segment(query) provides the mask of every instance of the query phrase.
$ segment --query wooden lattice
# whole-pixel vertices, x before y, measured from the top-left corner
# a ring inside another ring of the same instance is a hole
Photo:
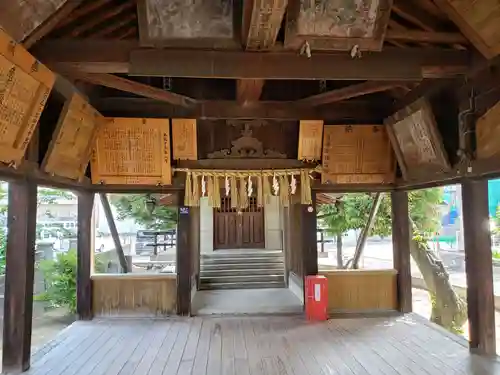
[[[84,176],[85,171],[89,162],[98,126],[104,119],[100,113],[96,110],[82,97],[76,92],[65,104],[57,125],[55,132],[45,159],[42,166],[43,170],[48,173],[72,179],[79,179]]]
[[[168,119],[115,118],[114,118],[107,118],[99,128],[91,161],[92,183],[117,184],[166,185],[171,184],[172,174],[171,168],[169,123]]]
[[[4,31],[0,28],[0,162],[8,164],[19,165],[23,159],[26,149],[35,129],[55,80],[55,76],[50,70],[40,63],[24,48],[13,41]]]
[[[323,161],[322,183],[389,183],[394,182],[395,174],[395,164],[390,143],[384,126],[376,125],[367,125],[345,126],[330,125],[324,127]]]

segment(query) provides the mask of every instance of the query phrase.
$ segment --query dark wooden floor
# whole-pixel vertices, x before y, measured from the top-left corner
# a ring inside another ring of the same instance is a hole
[[[401,317],[358,319],[335,319],[328,322],[311,324],[298,317],[284,316],[260,317],[214,317],[161,320],[95,320],[91,322],[78,322],[68,328],[53,342],[47,345],[33,355],[32,367],[28,374],[47,375],[147,375],[201,374],[214,375],[262,375],[266,374],[323,375],[337,374],[342,375],[404,375],[500,374],[500,365],[493,361],[470,355],[464,342],[413,315]]]

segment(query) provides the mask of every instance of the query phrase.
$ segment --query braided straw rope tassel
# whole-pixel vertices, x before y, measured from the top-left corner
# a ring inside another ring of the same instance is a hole
[[[191,172],[187,172],[186,175],[185,191],[184,198],[184,205],[188,207],[191,206],[192,193],[192,189],[191,184],[192,186],[191,176]]]

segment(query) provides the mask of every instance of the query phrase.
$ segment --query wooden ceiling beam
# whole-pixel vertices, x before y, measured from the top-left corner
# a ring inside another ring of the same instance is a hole
[[[311,80],[315,79],[338,80],[406,80],[417,81],[423,78],[437,78],[464,73],[470,68],[472,54],[462,50],[447,50],[436,48],[387,48],[380,52],[364,53],[361,58],[352,59],[348,53],[313,53],[311,58],[287,51],[259,53],[239,51],[220,51],[161,49],[145,49],[137,48],[137,43],[131,42],[80,40],[43,42],[34,50],[35,56],[55,70],[71,68],[94,73],[127,73],[137,75],[179,77],[242,79],[294,79]]]
[[[137,34],[138,30],[136,26],[134,26],[127,29],[122,31],[124,32],[119,32],[116,36],[117,39],[127,39],[127,38]]]
[[[86,15],[98,9],[102,6],[114,0],[94,0],[93,2],[87,3],[74,11],[66,17],[59,22],[55,29],[60,29],[68,25],[77,19]]]
[[[243,106],[235,101],[216,100],[208,101],[198,101],[192,108],[170,105],[160,101],[143,98],[94,98],[91,103],[102,113],[107,116],[156,117],[164,118],[181,117],[204,119],[257,119],[280,120],[319,119],[342,123],[381,123],[387,108],[380,108],[372,103],[355,101],[315,108],[297,106],[294,102],[266,101],[253,102]]]
[[[405,82],[399,81],[391,81],[387,82],[375,81],[369,81],[352,85],[338,89],[311,96],[303,99],[297,100],[295,103],[306,106],[321,106],[319,105],[329,104],[365,95],[389,90],[398,87],[403,86]]]
[[[110,74],[93,74],[76,71],[68,71],[64,73],[74,79],[78,79],[82,81],[111,88],[122,91],[157,100],[162,102],[180,106],[188,107],[193,105],[197,102],[192,98],[167,91],[151,86],[123,78]]]
[[[468,44],[468,40],[460,33],[440,32],[434,32],[411,30],[397,30],[391,29],[387,30],[385,40],[387,41],[427,43],[461,44]]]
[[[245,0],[243,8],[243,29],[244,43],[247,50],[267,50],[274,46],[276,41],[279,30],[281,26],[288,2],[288,0]]]
[[[111,7],[105,11],[101,13],[97,14],[88,21],[74,28],[70,33],[71,37],[77,37],[83,33],[91,29],[101,23],[136,5],[135,1],[129,0],[124,3],[120,5],[115,7]]]

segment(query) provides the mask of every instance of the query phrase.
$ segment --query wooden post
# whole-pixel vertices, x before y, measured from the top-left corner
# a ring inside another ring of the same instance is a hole
[[[37,198],[37,185],[31,182],[23,181],[18,181],[9,183],[8,198],[8,229],[6,255],[3,337],[3,373],[12,373],[27,371],[30,366],[34,277]]]
[[[94,203],[94,192],[87,191],[78,193],[78,223],[77,246],[77,313],[80,320],[88,320],[92,319],[92,293],[91,274],[92,264],[91,266],[93,247],[92,249],[93,240],[92,219]]]
[[[188,316],[191,312],[191,287],[192,265],[193,264],[191,252],[191,228],[190,207],[184,206],[184,191],[178,192],[178,219],[177,230],[176,253],[177,288],[177,315]]]
[[[103,208],[112,237],[122,270],[123,273],[128,273],[129,268],[125,256],[123,249],[112,213],[111,207],[106,193],[99,193],[101,201]]]
[[[313,192],[312,199],[312,204],[308,205],[300,205],[300,210],[302,237],[301,235],[302,247],[302,252],[303,270],[304,276],[315,275],[318,273],[318,263],[317,240],[317,228],[316,205],[316,196]]]
[[[394,267],[397,271],[397,286],[398,306],[399,312],[407,313],[412,311],[412,289],[410,243],[411,239],[409,213],[408,200],[408,193],[404,191],[395,191],[391,193],[392,221],[393,260]]]
[[[471,351],[485,355],[496,355],[495,320],[491,243],[488,206],[488,180],[477,181],[467,180],[462,183],[462,199],[464,230],[465,256],[466,268],[468,314],[469,328],[469,343]]]

